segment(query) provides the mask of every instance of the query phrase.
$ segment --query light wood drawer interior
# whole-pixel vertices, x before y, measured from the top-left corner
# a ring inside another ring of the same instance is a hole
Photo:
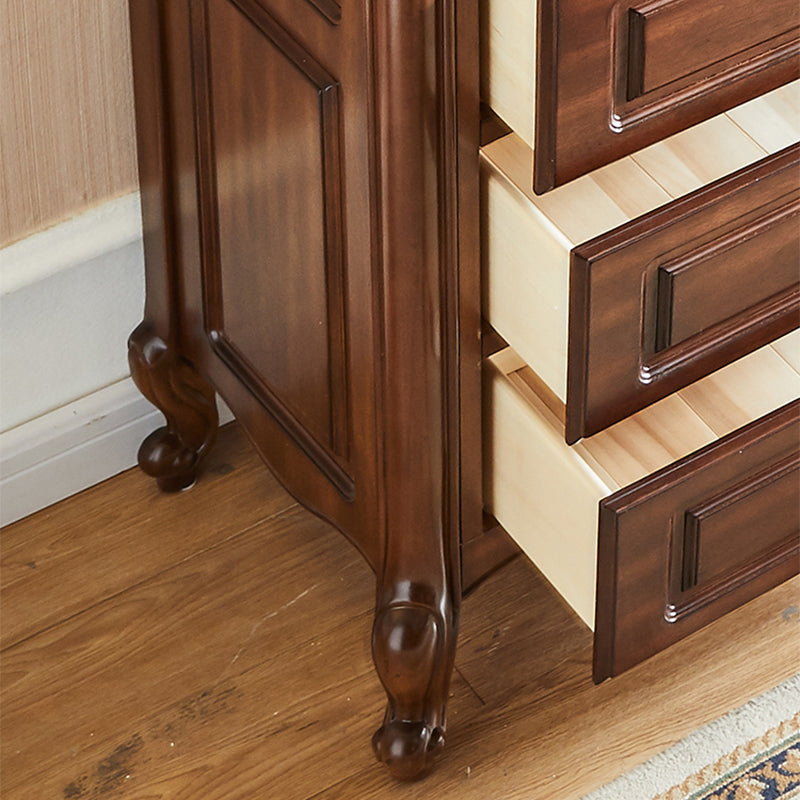
[[[536,73],[536,0],[484,0],[480,3],[481,25],[480,45],[481,49],[481,97],[505,123],[523,139],[532,150],[534,144],[534,100]]]
[[[800,396],[800,331],[795,331],[575,446],[564,444],[562,422],[539,397],[536,376],[510,347],[490,356],[485,363],[484,493],[487,510],[491,512],[589,627],[594,629],[599,570],[610,568],[598,562],[598,504],[627,496],[644,482],[647,498],[658,493],[653,475],[677,465],[691,476],[694,454]],[[743,445],[728,459],[733,465],[712,489],[701,487],[699,496],[680,499],[686,507],[668,509],[676,529],[683,525],[684,513],[762,469],[751,464],[739,475],[736,457],[748,448]],[[678,531],[658,536],[649,529],[657,523],[648,518],[647,532],[636,531],[628,537],[637,546],[653,549],[652,559],[668,559]],[[659,618],[651,624],[663,623],[670,603],[667,580],[662,576],[653,588]],[[762,551],[756,546],[752,552],[742,553],[740,560],[749,564],[750,573],[738,579],[743,585],[762,574],[752,565]],[[781,485],[795,497],[780,513],[797,511],[799,482],[795,464],[788,484]],[[788,437],[788,453],[797,453],[797,422]],[[751,533],[754,541],[767,533],[755,526]],[[674,630],[689,631],[694,622],[683,623]],[[696,615],[699,623],[707,621],[705,612]],[[714,579],[713,567],[702,567]]]
[[[488,0],[481,4],[481,97],[532,150],[537,146],[536,190],[543,192],[751,98],[761,95],[797,77],[798,26],[800,12],[790,0],[780,0],[781,9],[756,8],[742,0],[712,7],[700,2],[656,4],[595,0]],[[758,113],[781,113],[779,96],[768,94],[755,100]],[[689,24],[692,19],[714,33],[706,34]],[[534,183],[532,168],[527,183]],[[719,18],[724,24],[707,22]]]
[[[536,0],[493,0],[481,4],[481,97],[532,150],[535,139],[536,33]],[[776,150],[797,139],[791,119],[797,116],[797,107],[785,92],[774,91],[742,105],[741,111],[731,112],[736,120],[755,115],[765,119],[764,135],[774,137],[775,143],[771,149]]]
[[[800,82],[796,82],[574,181],[543,196],[535,196],[530,187],[531,149],[513,132],[482,149],[483,315],[534,371],[561,405],[578,402],[568,397],[568,345],[571,252],[602,236],[616,237],[615,250],[625,246],[626,235],[633,244],[642,240],[642,232],[665,227],[674,212],[677,224],[690,225],[683,220],[695,196],[679,200],[689,193],[699,194],[706,185],[757,162],[800,139]],[[656,265],[651,252],[642,268],[641,282],[625,300],[634,312],[626,316],[634,337],[644,336],[639,330],[652,329],[650,349],[666,349],[671,342],[658,344],[654,309],[659,304]],[[796,169],[764,201],[764,213],[756,218],[756,226],[768,241],[774,229],[762,221],[776,215],[787,232],[796,227],[797,199],[786,194],[786,184],[796,187]],[[738,205],[731,202],[733,219],[749,206],[756,175],[742,177]],[[695,225],[695,233],[675,232],[688,253],[693,246],[691,236],[705,237],[706,219]],[[633,383],[650,383],[645,401],[652,402],[655,378],[645,372],[629,376]],[[713,217],[719,204],[727,202],[727,185],[707,202]],[[782,256],[789,286],[794,286],[791,251]],[[710,370],[693,366],[690,381]],[[732,223],[718,221],[723,239]],[[629,412],[624,403],[616,402],[622,416]],[[664,253],[662,259],[668,266],[674,254]],[[663,383],[664,394],[677,388]],[[790,329],[785,317],[780,332]],[[708,356],[698,351],[697,364]],[[712,369],[727,361],[718,358]],[[670,380],[679,380],[674,368]],[[791,316],[793,305],[783,308]],[[747,275],[747,258],[741,275]],[[750,291],[741,292],[744,303]],[[711,271],[711,261],[701,267]],[[757,248],[749,258],[759,257]],[[744,347],[732,357],[748,351]],[[633,372],[643,367],[634,363]]]

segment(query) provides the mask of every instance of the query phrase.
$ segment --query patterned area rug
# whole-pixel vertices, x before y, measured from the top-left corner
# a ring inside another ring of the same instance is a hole
[[[693,733],[667,750],[613,782],[586,796],[581,800],[789,800],[800,797],[800,674],[722,718]]]

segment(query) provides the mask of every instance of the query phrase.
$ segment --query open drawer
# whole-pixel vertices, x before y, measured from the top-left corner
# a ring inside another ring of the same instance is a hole
[[[795,84],[713,119],[539,197],[528,188],[532,152],[516,134],[506,135],[482,149],[482,196],[484,317],[530,366],[566,410],[566,438],[570,442],[592,434],[797,327],[800,322],[800,186],[798,180],[800,115],[780,114],[781,126],[758,103],[800,105],[800,87]]]
[[[486,506],[595,634],[595,680],[615,675],[798,572],[800,540],[800,403],[800,331],[749,355],[587,440],[570,447],[563,442],[560,418],[537,394],[537,378],[510,347],[498,352],[485,361],[484,488]]]
[[[486,0],[482,5],[482,97],[508,125],[536,150],[535,176],[526,178],[539,194],[797,78],[800,68],[800,8],[794,0],[775,0],[768,4],[739,0]]]

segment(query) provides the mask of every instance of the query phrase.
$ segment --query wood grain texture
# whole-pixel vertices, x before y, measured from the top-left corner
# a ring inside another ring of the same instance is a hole
[[[775,548],[782,554],[781,569],[788,569],[785,550],[796,540],[796,475],[784,475],[784,468],[770,467],[791,453],[791,432],[782,431],[780,442],[755,467],[743,458],[740,475],[731,454],[698,459],[697,452],[704,448],[717,452],[716,440],[800,397],[800,375],[768,345],[570,448],[563,442],[563,422],[542,399],[527,367],[510,348],[488,357],[485,370],[485,498],[489,509],[580,617],[597,631],[599,657],[608,661],[617,605],[615,591],[608,587],[617,557],[626,544],[653,569],[663,571],[637,587],[651,592],[648,623],[658,626],[658,604],[668,605],[657,590],[684,569],[674,564],[664,566],[672,556],[672,533],[683,535],[686,513],[719,497],[743,497],[739,512],[743,521],[755,515],[774,514],[771,522],[745,524],[726,511],[727,527],[719,534],[729,547],[738,530],[751,541],[748,549],[736,548],[732,556],[740,566],[747,551],[757,559],[776,557]],[[598,549],[598,501],[608,505],[641,487],[641,510],[629,520],[622,544],[608,544],[608,531],[601,535]],[[729,562],[719,547],[702,569],[727,576],[725,586],[742,596],[753,587],[735,586]],[[626,562],[613,577],[613,586],[626,586],[639,569]],[[691,621],[665,627],[662,643],[695,624]],[[647,636],[639,629],[631,638],[640,647],[639,656],[648,649]],[[622,613],[646,607],[641,595],[629,605],[621,602]],[[682,485],[674,491],[669,477],[673,472],[681,476]],[[733,602],[716,586],[713,601]],[[619,649],[629,650],[628,638],[620,637]],[[596,586],[602,587],[602,601],[595,602]],[[772,526],[777,533],[753,533]],[[700,492],[695,498],[685,493],[694,487]],[[769,477],[754,480],[765,469]],[[627,617],[620,622],[620,630],[629,623]],[[768,580],[754,567],[758,579]],[[762,564],[766,573],[773,567]]]
[[[479,584],[496,571],[521,554],[519,546],[496,521],[490,514],[484,514],[484,525],[480,535],[462,543],[462,592],[464,596],[476,589]]]
[[[566,438],[569,443],[596,432],[797,327],[800,322],[800,290],[797,267],[800,244],[797,232],[798,197],[797,172],[800,147],[791,148],[575,249],[571,252],[570,319]],[[776,281],[752,279],[765,258]],[[716,302],[707,304],[711,282]]]
[[[637,484],[627,487],[601,503],[598,546],[597,623],[595,639],[594,679],[598,681],[616,675],[666,647],[688,633],[797,574],[800,549],[800,488],[796,474],[798,424],[800,420],[800,400],[792,403]],[[695,523],[698,516],[709,516],[708,508],[729,507],[735,498],[741,502],[733,517],[727,518],[724,549],[718,549],[715,563],[709,520],[704,529]],[[687,581],[687,565],[694,563],[693,580]],[[727,554],[731,548],[737,552],[732,560]],[[747,548],[735,547],[747,539]],[[766,529],[764,536],[753,534]]]
[[[99,489],[81,496],[84,519],[74,514],[75,505],[65,502],[42,512],[38,517],[40,524],[32,527],[23,521],[2,531],[2,588],[0,596],[4,611],[0,647],[8,648],[62,622],[81,610],[97,605],[158,571],[227,540],[231,536],[289,507],[291,501],[253,460],[251,448],[236,429],[229,426],[221,430],[219,440],[208,461],[202,477],[203,491],[164,495],[151,483],[135,479],[136,473],[128,472],[115,483],[125,502],[111,499]],[[192,530],[192,517],[207,520],[202,532]],[[147,521],[155,516],[159,523],[148,528]]]
[[[796,542],[800,528],[800,499],[798,495],[800,454],[796,452],[770,464],[759,472],[747,476],[740,482],[686,511],[683,551],[683,592],[700,584],[713,584],[726,580],[731,581],[737,572],[764,569],[768,561],[785,556],[785,551],[797,546]],[[757,529],[759,536],[752,536]]]
[[[477,146],[479,130],[477,84],[477,7],[451,2],[436,4],[424,1],[380,3],[375,12],[375,73],[382,275],[380,380],[382,384],[385,534],[373,632],[373,658],[389,699],[384,723],[372,739],[375,753],[398,778],[409,779],[429,772],[444,743],[447,695],[455,650],[461,596],[460,537],[470,540],[477,510],[480,449],[476,436],[479,424],[479,345],[480,339],[477,219]]]
[[[536,84],[536,49],[534,45],[536,33],[536,0],[490,0],[480,4],[480,21],[481,99],[491,107],[503,121],[532,147],[534,131],[534,112],[533,103],[521,103],[518,98],[531,95]]]
[[[207,335],[220,358],[346,498],[353,498],[354,484],[348,469],[349,439],[345,306],[345,271],[340,89],[338,81],[320,64],[306,46],[255,3],[218,1],[194,4],[190,24],[194,52],[192,82],[196,100],[199,166],[197,178],[201,203],[200,224],[203,258],[204,321]],[[289,220],[302,220],[303,233],[285,222]]]
[[[569,443],[594,433],[799,326],[797,144],[764,158],[764,150],[725,114],[539,197],[526,185],[532,154],[520,137],[510,134],[481,149],[484,304],[485,319],[507,340],[567,409],[566,437]],[[765,277],[755,279],[765,258],[773,265]],[[706,303],[708,286],[714,285],[715,304]]]
[[[578,797],[795,672],[797,581],[785,584],[617,679],[595,687],[590,680],[591,637],[532,567],[520,558],[483,583],[465,603],[451,699],[452,736],[437,771],[420,785],[399,786],[374,763],[364,739],[384,696],[372,670],[367,640],[373,601],[367,566],[333,529],[298,508],[263,469],[258,455],[234,428],[223,430],[206,477],[184,496],[160,498],[145,475],[131,471],[3,531],[3,544],[65,540],[90,558],[87,566],[117,588],[98,603],[88,597],[46,630],[39,629],[23,643],[2,650],[2,747],[4,790],[20,800],[71,796],[80,800],[97,797],[241,800],[277,795],[288,800],[387,800],[436,796],[445,800],[481,800],[496,796],[520,800],[544,794],[556,800]],[[131,560],[108,554],[107,509],[129,521],[127,554],[136,554],[136,541],[155,541],[153,531],[172,531],[186,551],[146,546],[147,558],[136,575],[128,572]],[[58,607],[64,594],[49,574],[31,569],[21,604]],[[220,492],[238,497],[236,519],[219,507]],[[269,520],[261,516],[270,495],[278,513]],[[341,747],[342,740],[363,740],[362,747]],[[220,513],[233,527],[221,530]]]
[[[703,47],[693,46],[691,33],[681,32],[689,20],[686,2],[680,5],[668,2],[614,4],[608,0],[548,0],[539,4],[537,35],[540,68],[537,82],[534,181],[535,192],[541,193],[770,90],[798,77],[798,10],[790,1],[784,14],[759,13],[773,34],[756,43],[749,38],[747,19],[754,13],[746,3],[702,3],[702,13],[724,19],[723,25],[695,22],[704,35]],[[665,63],[663,70],[648,62],[649,57]],[[646,39],[651,50],[644,57]]]
[[[732,363],[703,379],[681,390],[680,396],[717,436],[723,436],[736,429],[743,426],[800,396],[800,375],[770,345]]]
[[[112,197],[135,190],[137,182],[129,34],[125,0],[49,2],[45,0],[4,0],[0,14],[0,191],[0,247]]]
[[[487,508],[589,627],[593,627],[597,509],[598,502],[614,490],[588,468],[563,444],[563,429],[532,391],[514,384],[498,371],[493,356],[485,368],[484,398],[484,495]]]
[[[477,8],[426,2],[381,4],[372,15],[366,5],[350,4],[338,18],[330,4],[243,0],[150,1],[131,3],[138,131],[148,245],[146,327],[220,392],[274,471],[297,498],[335,525],[357,545],[377,574],[379,599],[373,634],[373,657],[391,702],[375,741],[376,750],[399,777],[410,778],[426,772],[443,743],[444,716],[460,602],[460,535],[470,538],[480,526],[480,333],[477,207]]]
[[[753,100],[728,112],[728,116],[760,145],[769,152],[774,152],[800,140],[800,81],[796,81]]]
[[[654,91],[664,86],[712,68],[719,70],[734,58],[743,61],[755,50],[761,50],[761,62],[776,58],[775,50],[797,33],[798,21],[794,0],[779,0],[771,5],[769,13],[745,0],[719,0],[715,2],[688,2],[680,0],[648,0],[632,4],[629,12],[628,99]]]
[[[772,343],[772,347],[796,372],[800,373],[800,329],[791,333]]]
[[[675,199],[699,189],[764,157],[767,153],[754,139],[724,114],[705,121],[687,130],[651,145],[629,156]]]

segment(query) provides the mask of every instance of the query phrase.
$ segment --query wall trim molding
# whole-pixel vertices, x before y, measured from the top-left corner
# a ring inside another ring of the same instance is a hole
[[[0,434],[0,525],[6,525],[117,474],[135,465],[139,444],[148,433],[163,424],[163,416],[141,396],[129,377],[42,416]]]
[[[107,201],[65,221],[44,229],[2,248],[2,268],[0,272],[0,298],[46,279],[77,264],[89,262],[111,251],[142,240],[140,193],[136,191]]]
[[[139,444],[148,433],[163,424],[163,417],[140,394],[128,376],[126,338],[141,319],[144,300],[144,265],[139,193],[135,192],[112,200],[0,250],[0,486],[0,526],[15,521],[135,465]],[[225,408],[223,419],[233,418]]]
[[[118,474],[136,465],[136,455],[142,440],[151,432],[164,424],[164,417],[140,393],[130,378],[126,378],[76,401],[10,430],[0,433],[0,526],[7,525]],[[220,424],[232,421],[233,415],[218,397]]]
[[[123,379],[129,374],[126,343],[129,333],[141,320],[144,303],[144,261],[139,196],[137,192],[112,200],[0,250],[0,431],[11,429]]]

